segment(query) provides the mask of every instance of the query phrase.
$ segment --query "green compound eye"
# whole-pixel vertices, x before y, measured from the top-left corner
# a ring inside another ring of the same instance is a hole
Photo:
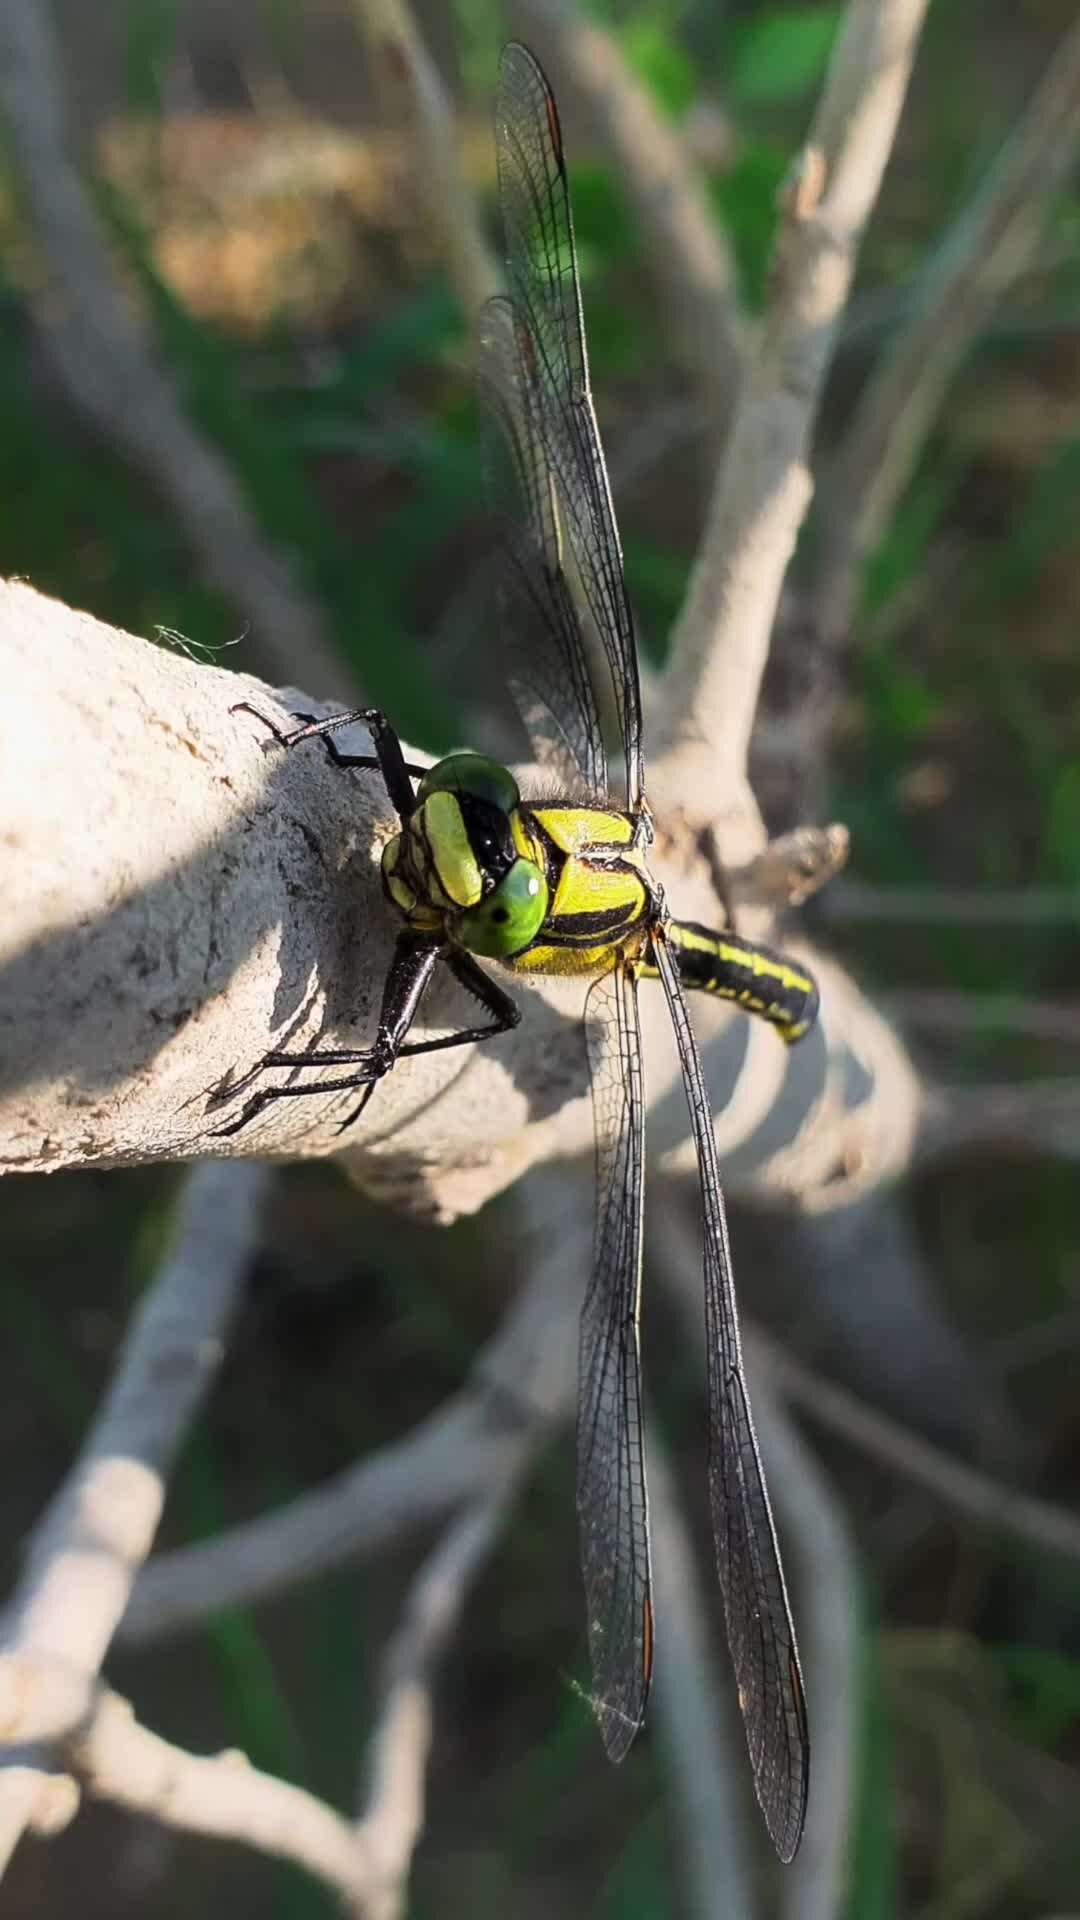
[[[433,792],[442,791],[472,796],[508,814],[518,808],[520,796],[517,784],[507,769],[479,754],[464,751],[447,756],[430,769],[422,781],[417,796],[418,804],[422,804]]]
[[[535,864],[520,857],[480,904],[455,916],[450,929],[453,938],[470,952],[484,957],[508,959],[527,947],[536,935],[548,911],[548,887],[543,874]]]

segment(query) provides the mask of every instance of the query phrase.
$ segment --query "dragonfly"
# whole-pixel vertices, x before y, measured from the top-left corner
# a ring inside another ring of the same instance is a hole
[[[275,1100],[360,1091],[341,1127],[356,1121],[383,1077],[408,1056],[486,1041],[518,1025],[519,1005],[481,962],[495,962],[513,976],[577,976],[588,982],[583,1018],[595,1117],[597,1191],[593,1262],[581,1316],[577,1496],[595,1715],[610,1758],[622,1760],[643,1723],[653,1666],[654,1628],[640,1349],[645,1109],[638,981],[659,979],[673,1026],[698,1162],[703,1220],[709,1499],[726,1626],[757,1795],[780,1859],[793,1858],[804,1826],[809,1758],[807,1715],[797,1645],[745,1377],[712,1115],[685,989],[718,995],[767,1020],[790,1045],[814,1025],[819,997],[811,974],[771,948],[673,916],[646,861],[654,830],[645,792],[638,653],[612,499],[592,401],[566,163],[555,97],[538,61],[521,43],[509,43],[501,57],[495,116],[499,197],[505,232],[508,288],[480,311],[477,371],[491,493],[502,517],[498,628],[507,674],[545,783],[545,797],[524,799],[510,770],[478,753],[458,750],[429,768],[411,765],[382,710],[361,707],[282,729],[260,714],[286,749],[320,738],[338,767],[379,771],[399,822],[381,853],[382,886],[398,926],[373,1045],[267,1054],[238,1087],[266,1071],[318,1069],[319,1078],[262,1085],[223,1132],[236,1133]],[[481,1010],[476,1022],[431,1038],[409,1037],[436,967],[446,966]],[[374,754],[346,754],[331,736],[360,720],[370,729]]]

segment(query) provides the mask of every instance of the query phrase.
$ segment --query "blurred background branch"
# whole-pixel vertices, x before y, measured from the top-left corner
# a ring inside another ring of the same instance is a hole
[[[813,489],[805,462],[837,325],[850,288],[858,248],[891,148],[925,11],[925,0],[853,0],[846,11],[810,136],[787,184],[774,251],[765,321],[742,390],[687,595],[672,637],[667,717],[660,727],[667,741],[692,724],[702,748],[684,756],[688,790],[716,763],[743,770],[783,578]]]
[[[191,1174],[179,1209],[173,1246],[132,1323],[110,1387],[69,1478],[33,1532],[20,1583],[8,1607],[3,1642],[4,1681],[11,1704],[3,1717],[6,1740],[21,1748],[47,1733],[53,1740],[69,1739],[92,1709],[98,1672],[127,1603],[137,1571],[149,1551],[164,1503],[167,1479],[188,1426],[224,1354],[225,1339],[260,1226],[269,1177],[260,1167],[207,1167]],[[24,1827],[35,1823],[35,1794],[48,1784],[48,1768],[36,1773],[21,1752],[11,1772],[0,1764],[0,1871],[5,1866]],[[74,1701],[65,1703],[65,1724],[34,1725],[54,1665],[76,1683]],[[34,1678],[20,1681],[23,1664]]]
[[[501,276],[481,230],[476,199],[463,180],[457,149],[454,113],[439,72],[404,0],[351,0],[352,10],[374,66],[380,96],[393,105],[402,93],[409,102],[408,117],[416,165],[422,181],[426,214],[466,321],[470,323],[484,301],[500,289]]]
[[[694,394],[695,410],[703,406],[710,426],[710,456],[728,426],[747,354],[751,333],[739,293],[734,259],[710,210],[703,185],[676,130],[665,121],[647,87],[638,81],[613,36],[601,30],[568,0],[512,0],[511,17],[520,36],[542,48],[558,92],[594,129],[611,161],[641,233],[643,250],[673,357]]]
[[[839,645],[849,632],[865,565],[882,538],[939,416],[946,391],[960,364],[982,334],[1000,301],[1028,267],[1045,233],[1057,193],[1073,168],[1080,131],[1080,25],[1074,25],[1057,47],[1023,117],[1004,144],[984,185],[939,247],[936,267],[907,323],[898,330],[866,386],[846,435],[823,508],[829,532],[819,583],[821,619],[827,645]]]
[[[185,528],[195,563],[226,596],[251,631],[251,647],[276,680],[291,681],[300,663],[327,695],[348,691],[348,682],[328,640],[321,614],[259,529],[229,464],[196,430],[165,367],[161,364],[126,293],[119,285],[99,223],[71,155],[60,60],[48,6],[37,0],[10,0],[0,11],[0,98],[9,155],[24,199],[45,282],[35,316],[57,372],[72,400],[95,429],[132,459]]]
[[[187,1629],[224,1608],[247,1604],[358,1555],[376,1553],[474,1503],[490,1504],[519,1478],[546,1428],[565,1419],[572,1406],[575,1327],[580,1288],[561,1246],[538,1253],[533,1274],[494,1335],[471,1362],[467,1386],[410,1433],[366,1457],[336,1479],[247,1524],[154,1560],[143,1574],[122,1629],[133,1644]],[[543,1222],[555,1191],[559,1191],[568,1237],[589,1229],[589,1193],[578,1187],[576,1210],[568,1207],[568,1184],[549,1171],[527,1185],[524,1228]]]
[[[663,1636],[665,1652],[656,1676],[655,1709],[658,1726],[669,1756],[670,1790],[679,1832],[682,1868],[691,1913],[701,1920],[720,1920],[734,1912],[751,1915],[753,1908],[738,1789],[739,1737],[727,1712],[717,1674],[696,1548],[667,1451],[656,1437],[657,1423],[654,1410],[649,1419],[651,1435],[648,1468],[657,1616]]]
[[[751,1343],[756,1365],[770,1374],[786,1399],[806,1413],[812,1421],[843,1435],[844,1439],[892,1470],[923,1485],[936,1499],[961,1510],[984,1525],[1015,1536],[1039,1550],[1074,1559],[1080,1557],[1080,1520],[1069,1512],[1028,1496],[946,1455],[915,1434],[804,1367],[758,1334]]]

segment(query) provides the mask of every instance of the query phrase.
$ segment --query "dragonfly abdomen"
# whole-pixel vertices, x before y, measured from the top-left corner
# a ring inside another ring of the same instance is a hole
[[[812,976],[769,947],[754,943],[729,930],[719,933],[693,922],[672,920],[667,923],[666,936],[674,952],[684,986],[723,997],[774,1025],[787,1043],[792,1044],[808,1033],[818,1015],[819,991]],[[645,960],[639,970],[646,977],[655,976],[656,967]]]

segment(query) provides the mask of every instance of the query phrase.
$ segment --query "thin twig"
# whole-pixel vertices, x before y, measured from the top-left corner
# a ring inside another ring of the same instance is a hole
[[[56,1664],[91,1688],[125,1609],[135,1576],[150,1548],[163,1505],[168,1471],[195,1411],[221,1361],[225,1329],[235,1306],[254,1244],[269,1173],[254,1165],[201,1168],[191,1175],[184,1190],[171,1251],[134,1317],[112,1382],[78,1462],[32,1537],[24,1573],[9,1609],[4,1643],[7,1704],[2,1726],[7,1742],[18,1745],[35,1736],[25,1715],[42,1710],[29,1693],[21,1700],[11,1682],[12,1666]],[[29,1816],[24,1767],[17,1767],[10,1791],[0,1770],[0,1870],[5,1865]]]
[[[781,1881],[781,1907],[788,1920],[831,1920],[847,1910],[857,1798],[860,1721],[860,1660],[859,1579],[855,1550],[847,1518],[827,1478],[786,1413],[757,1362],[756,1342],[752,1334],[747,1341],[755,1417],[763,1449],[776,1516],[793,1585],[805,1666],[811,1733],[811,1783],[806,1828],[796,1869]]]
[[[137,1723],[131,1707],[83,1671],[35,1648],[0,1658],[0,1721],[22,1740],[49,1741],[66,1773],[43,1776],[22,1765],[11,1770],[17,1806],[34,1790],[27,1817],[37,1830],[55,1831],[75,1812],[78,1800],[71,1775],[92,1794],[176,1828],[227,1838],[295,1862],[342,1895],[349,1910],[373,1920],[394,1920],[402,1910],[409,1866],[422,1827],[424,1774],[431,1744],[431,1672],[459,1616],[468,1585],[494,1540],[515,1483],[511,1477],[458,1518],[420,1571],[386,1660],[385,1699],[372,1746],[372,1790],[361,1816],[352,1824],[308,1792],[254,1769],[239,1751],[204,1757],[186,1752]]]
[[[1080,1520],[1072,1513],[1017,1490],[950,1455],[809,1369],[760,1335],[755,1335],[753,1348],[757,1366],[773,1376],[781,1393],[811,1418],[900,1476],[922,1487],[935,1498],[996,1533],[1072,1560],[1080,1560]]]
[[[348,676],[332,649],[321,615],[259,529],[225,459],[197,434],[118,279],[90,200],[72,158],[59,50],[47,7],[38,0],[6,0],[0,11],[0,107],[6,122],[9,153],[48,282],[48,296],[36,314],[70,397],[103,438],[131,458],[173,510],[206,577],[230,599],[252,631],[251,645],[271,677],[287,683],[306,675],[325,697],[348,692]]]
[[[826,524],[832,535],[821,581],[822,623],[828,641],[843,640],[853,616],[863,565],[879,540],[911,476],[954,375],[1006,291],[1026,268],[1038,245],[1056,193],[1071,168],[1080,138],[1080,24],[1074,24],[1065,34],[1023,116],[996,159],[987,181],[944,245],[912,317],[902,329],[866,387],[848,434],[826,506]]]
[[[137,1645],[192,1628],[223,1608],[254,1604],[341,1563],[368,1555],[407,1539],[440,1520],[485,1487],[500,1481],[523,1447],[525,1432],[508,1424],[483,1390],[468,1389],[448,1402],[403,1439],[373,1453],[327,1483],[254,1520],[154,1559],[140,1580],[120,1633],[124,1643]]]
[[[936,889],[886,887],[843,879],[830,888],[823,908],[828,920],[875,924],[1043,927],[1080,922],[1080,895],[1075,888],[972,889],[951,887]]]
[[[459,1619],[470,1585],[495,1541],[517,1477],[517,1473],[462,1513],[424,1564],[411,1589],[404,1618],[389,1647],[385,1663],[383,1704],[372,1745],[370,1790],[355,1832],[364,1857],[370,1862],[369,1882],[357,1904],[367,1920],[396,1920],[405,1909],[409,1868],[423,1828],[425,1775],[432,1737],[432,1673]]]
[[[1080,1158],[1080,1080],[1075,1078],[972,1086],[931,1086],[926,1092],[915,1153],[916,1163],[929,1162],[944,1155],[988,1147],[1005,1148],[1024,1155],[1047,1154],[1071,1163]]]
[[[254,1768],[243,1754],[234,1750],[207,1756],[189,1753],[140,1725],[127,1701],[102,1688],[83,1727],[75,1734],[65,1756],[76,1776],[91,1795],[174,1828],[246,1844],[265,1854],[292,1861],[335,1890],[350,1906],[374,1879],[374,1864],[366,1856],[364,1836],[346,1819],[305,1790]]]
[[[996,1030],[1002,1033],[1070,1045],[1080,1043],[1080,1007],[1017,996],[994,994],[973,994],[945,989],[900,989],[881,996],[890,1015],[901,1025],[954,1035]]]
[[[416,164],[432,227],[463,310],[470,322],[485,300],[499,289],[500,277],[486,243],[473,196],[462,177],[457,151],[454,115],[439,74],[413,18],[406,0],[352,0],[352,9],[361,30],[384,65],[390,81],[407,92],[415,147]]]
[[[495,1495],[464,1512],[421,1570],[387,1658],[386,1697],[373,1744],[373,1787],[362,1817],[352,1823],[306,1791],[256,1769],[237,1750],[205,1757],[189,1753],[140,1725],[128,1703],[84,1674],[36,1651],[0,1660],[0,1705],[9,1712],[17,1708],[22,1735],[55,1743],[59,1762],[72,1772],[44,1777],[22,1766],[11,1770],[18,1792],[35,1787],[30,1817],[37,1831],[56,1831],[75,1811],[79,1800],[70,1775],[94,1796],[176,1828],[239,1842],[299,1865],[340,1894],[349,1910],[373,1920],[394,1920],[402,1910],[409,1864],[423,1823],[423,1779],[431,1739],[430,1673],[455,1624],[470,1580],[490,1547],[513,1486],[508,1481]]]
[[[741,1803],[735,1773],[736,1754],[719,1695],[714,1649],[710,1646],[698,1560],[682,1508],[672,1468],[658,1437],[656,1417],[652,1419],[648,1463],[657,1620],[661,1640],[656,1666],[655,1698],[658,1724],[668,1756],[667,1785],[673,1799],[690,1910],[699,1920],[749,1920],[754,1910],[744,1843],[746,1827],[737,1810]]]
[[[545,1171],[529,1182],[523,1196],[527,1224],[548,1208],[534,1273],[473,1366],[470,1384],[404,1438],[368,1456],[333,1481],[256,1520],[153,1560],[140,1579],[122,1627],[123,1642],[137,1644],[190,1628],[221,1608],[249,1604],[343,1561],[376,1552],[499,1490],[521,1469],[546,1429],[569,1415],[573,1401],[575,1324],[591,1229],[591,1184],[575,1173]],[[576,1233],[581,1248],[578,1259],[566,1257]],[[558,1215],[561,1233],[552,1237],[549,1220]]]
[[[614,39],[564,0],[513,0],[511,16],[549,67],[561,97],[585,111],[602,138],[643,238],[643,249],[674,354],[719,432],[729,420],[749,343],[749,330],[740,305],[734,263],[684,146],[626,63]]]
[[[741,397],[686,601],[675,630],[666,687],[666,741],[684,736],[710,804],[715,794],[716,765],[731,767],[745,780],[747,750],[782,579],[812,490],[806,457],[821,391],[855,264],[857,249],[890,153],[927,0],[851,0],[832,58],[826,86],[802,161],[787,190],[775,256],[771,298],[763,330]]]

